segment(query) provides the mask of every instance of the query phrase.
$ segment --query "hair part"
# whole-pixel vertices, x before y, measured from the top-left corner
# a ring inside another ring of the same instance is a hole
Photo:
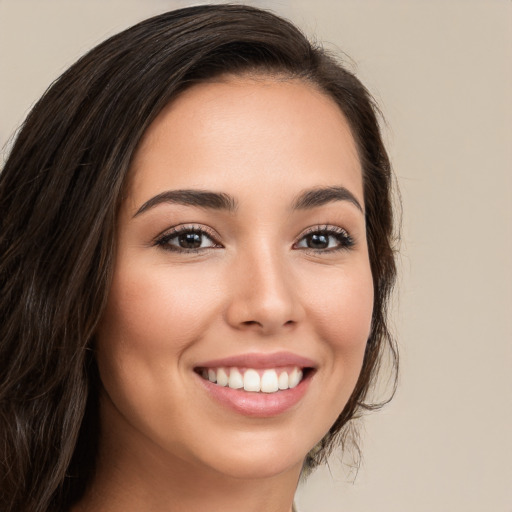
[[[144,21],[96,46],[56,80],[28,115],[0,176],[0,356],[0,509],[7,512],[22,511],[41,512],[66,510],[80,499],[93,475],[99,431],[98,404],[99,379],[94,356],[94,335],[109,293],[114,259],[116,223],[132,158],[142,135],[164,106],[193,84],[213,80],[225,74],[299,79],[315,86],[337,102],[348,122],[356,141],[362,166],[368,247],[375,293],[372,327],[359,380],[346,407],[320,444],[305,460],[306,471],[321,463],[339,442],[348,447],[351,420],[382,405],[367,402],[384,350],[390,350],[396,370],[397,353],[386,325],[386,307],[395,277],[390,163],[379,132],[378,109],[363,84],[323,49],[314,45],[291,23],[267,11],[240,5],[208,5],[175,10]]]

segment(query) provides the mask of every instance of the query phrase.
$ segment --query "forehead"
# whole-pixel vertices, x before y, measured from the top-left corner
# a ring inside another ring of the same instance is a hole
[[[194,188],[228,189],[248,185],[243,190],[247,195],[254,189],[254,179],[271,186],[302,187],[340,185],[349,187],[363,205],[362,176],[356,145],[345,117],[335,102],[314,86],[303,81],[279,79],[268,77],[231,77],[217,81],[195,85],[184,91],[161,112],[147,130],[134,156],[130,178],[129,197],[136,203],[164,190]]]

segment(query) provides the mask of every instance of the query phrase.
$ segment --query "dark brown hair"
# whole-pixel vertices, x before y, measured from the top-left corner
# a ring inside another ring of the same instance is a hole
[[[80,498],[93,475],[99,429],[97,404],[99,380],[93,352],[94,333],[105,304],[110,285],[115,248],[116,221],[130,163],[141,136],[163,107],[188,86],[226,74],[268,74],[307,81],[334,99],[346,117],[358,146],[363,172],[367,235],[375,293],[372,328],[359,380],[349,402],[318,448],[306,458],[305,468],[314,468],[339,441],[346,442],[351,420],[363,410],[379,405],[364,402],[374,381],[384,349],[389,347],[396,363],[396,352],[386,326],[386,305],[395,276],[390,165],[381,139],[374,101],[356,77],[320,47],[311,44],[294,25],[266,11],[239,5],[207,5],[172,11],[147,20],[103,42],[79,60],[52,85],[27,116],[0,177],[0,509],[4,512],[28,512],[65,511]]]

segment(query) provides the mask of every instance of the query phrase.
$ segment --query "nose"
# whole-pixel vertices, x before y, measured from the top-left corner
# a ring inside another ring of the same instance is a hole
[[[289,259],[270,248],[260,248],[257,252],[253,251],[251,255],[240,255],[231,270],[230,276],[231,294],[226,316],[228,324],[239,330],[253,331],[265,335],[270,335],[292,328],[300,322],[304,314],[296,279],[294,278]]]

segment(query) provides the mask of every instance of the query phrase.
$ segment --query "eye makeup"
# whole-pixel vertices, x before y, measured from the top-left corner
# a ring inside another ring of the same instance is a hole
[[[154,245],[168,251],[180,253],[196,253],[215,248],[222,248],[222,246],[217,240],[212,231],[205,226],[191,225],[182,225],[171,229],[155,239]]]
[[[190,253],[197,253],[212,249],[223,248],[222,244],[218,241],[212,230],[203,225],[182,225],[171,229],[155,239],[154,245],[168,251],[185,254]],[[331,225],[324,225],[320,226],[312,226],[299,236],[298,241],[293,244],[292,249],[316,254],[325,253],[331,253],[342,250],[349,250],[354,246],[355,242],[351,235],[342,227]]]
[[[295,249],[302,249],[308,252],[313,252],[316,254],[324,252],[333,252],[351,249],[355,244],[353,237],[343,227],[332,225],[325,225],[321,226],[313,226],[307,229],[301,236],[298,242],[294,246]]]

